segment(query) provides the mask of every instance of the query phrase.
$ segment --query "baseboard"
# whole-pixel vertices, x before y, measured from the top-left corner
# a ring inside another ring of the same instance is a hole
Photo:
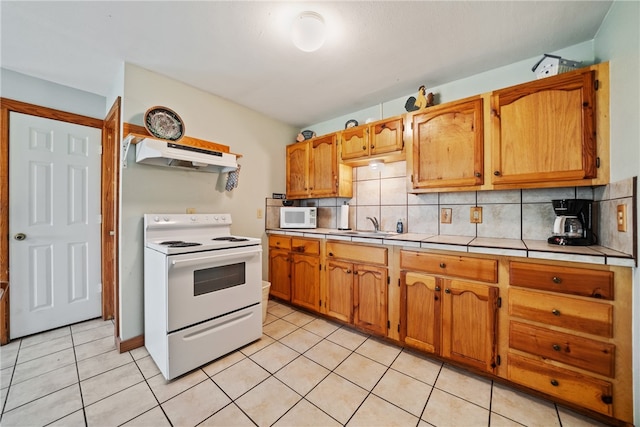
[[[116,346],[120,353],[123,353],[144,346],[144,335],[140,335],[123,341],[118,337],[116,340]]]

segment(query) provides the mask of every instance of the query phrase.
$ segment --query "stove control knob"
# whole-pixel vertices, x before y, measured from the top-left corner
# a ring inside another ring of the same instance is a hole
[[[160,220],[161,219],[157,216],[155,216],[153,220],[155,221],[153,222],[159,222]]]
[[[195,216],[192,216],[191,219],[191,221],[195,222],[197,219]]]
[[[219,217],[217,215],[215,216],[214,217],[214,221],[217,221],[215,222],[219,221]]]
[[[163,217],[163,219],[165,222],[169,222],[170,218],[168,217]]]

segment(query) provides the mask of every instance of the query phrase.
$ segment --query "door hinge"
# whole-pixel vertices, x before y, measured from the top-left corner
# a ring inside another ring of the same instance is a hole
[[[599,80],[595,79],[597,80],[594,80],[594,89],[597,91],[599,88]]]
[[[322,301],[320,298],[319,303],[319,307],[322,307]]]
[[[399,334],[400,330],[400,324],[398,324],[397,327],[397,331]]]
[[[398,279],[398,287],[402,286],[401,285],[401,281],[402,280]]]
[[[497,299],[497,307],[500,308],[501,308],[502,303],[502,299],[503,298],[499,297]]]
[[[501,359],[500,355],[497,355],[496,358],[496,363],[498,366],[501,365]]]
[[[320,264],[319,267],[319,271],[322,271],[322,264]]]
[[[600,168],[600,157],[597,157],[596,160],[596,168]]]
[[[390,276],[388,276],[387,279],[387,284],[390,285]]]
[[[390,322],[388,319],[387,324],[387,328],[390,329]]]

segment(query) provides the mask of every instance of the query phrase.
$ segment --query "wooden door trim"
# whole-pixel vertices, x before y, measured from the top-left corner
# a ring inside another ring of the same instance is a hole
[[[9,124],[10,113],[14,112],[60,121],[96,128],[103,129],[105,121],[103,120],[19,101],[0,97],[0,281],[10,283],[9,266]],[[0,346],[9,342],[10,326],[8,322],[0,322]],[[103,162],[105,155],[112,156],[117,153],[103,153]],[[5,306],[8,314],[10,300]],[[117,199],[112,201],[114,211]],[[105,285],[103,281],[103,299],[105,292]],[[104,199],[102,205],[105,210]],[[104,253],[103,258],[102,263],[104,263]]]

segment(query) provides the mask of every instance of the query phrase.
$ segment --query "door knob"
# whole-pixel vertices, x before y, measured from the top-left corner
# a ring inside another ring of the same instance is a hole
[[[26,239],[26,234],[22,233],[17,233],[14,237],[15,240],[22,241]]]

